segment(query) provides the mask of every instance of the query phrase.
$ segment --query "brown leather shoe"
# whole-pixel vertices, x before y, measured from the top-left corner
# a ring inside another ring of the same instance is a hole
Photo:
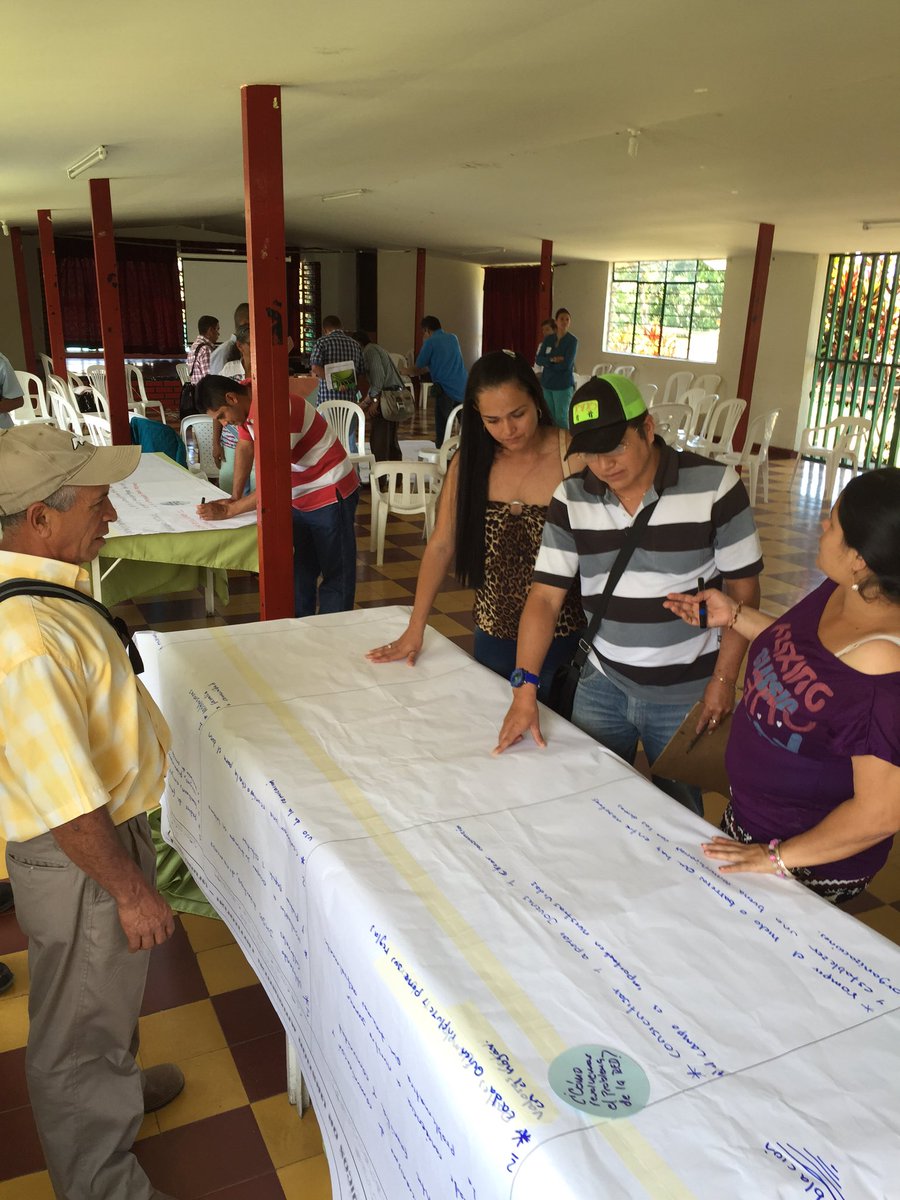
[[[183,1091],[185,1080],[181,1069],[172,1062],[151,1067],[141,1072],[144,1104],[144,1113],[151,1113],[167,1105]]]

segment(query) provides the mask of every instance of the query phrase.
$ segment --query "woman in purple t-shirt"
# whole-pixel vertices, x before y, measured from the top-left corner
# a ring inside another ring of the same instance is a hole
[[[745,607],[713,589],[691,596],[672,593],[666,606],[690,623],[698,623],[698,604],[705,599],[709,626],[733,628],[752,641],[748,654],[743,697],[733,716],[726,757],[732,795],[721,826],[730,837],[717,837],[702,847],[707,857],[726,862],[721,871],[751,871],[790,875],[832,901],[843,902],[862,891],[885,861],[900,823],[900,468],[884,468],[858,477],[847,486],[823,526],[816,563],[828,578],[813,592],[778,619]]]

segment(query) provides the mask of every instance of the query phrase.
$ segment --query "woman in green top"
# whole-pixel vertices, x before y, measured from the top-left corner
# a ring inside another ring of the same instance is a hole
[[[560,428],[568,429],[568,410],[574,391],[574,368],[578,342],[576,337],[568,331],[571,317],[567,309],[561,308],[556,311],[556,333],[545,337],[538,351],[536,362],[542,368],[541,387],[555,424]]]

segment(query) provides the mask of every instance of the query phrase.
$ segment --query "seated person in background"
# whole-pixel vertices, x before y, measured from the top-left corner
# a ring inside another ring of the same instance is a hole
[[[375,663],[405,659],[413,666],[421,649],[427,619],[443,578],[452,569],[463,586],[475,587],[475,659],[507,679],[516,666],[516,631],[531,581],[548,503],[567,470],[565,458],[568,436],[553,427],[535,373],[523,357],[500,351],[484,355],[473,367],[466,387],[459,452],[451,461],[440,497],[436,525],[423,556],[412,615],[404,633],[394,642],[370,651],[367,657]],[[576,589],[565,598],[541,669],[541,699],[557,667],[572,656],[585,621]]]
[[[289,396],[290,418],[295,604],[295,616],[305,616],[353,609],[356,579],[356,547],[354,521],[358,499],[359,479],[340,442],[325,420],[308,401],[293,395]],[[207,376],[198,388],[197,406],[223,424],[231,423],[239,426],[239,441],[236,453],[232,499],[202,503],[196,511],[205,520],[220,520],[252,510],[257,505],[255,492],[243,495],[254,457],[255,409],[250,386],[221,376]]]
[[[671,594],[666,606],[690,624],[697,625],[699,601],[706,600],[708,626],[734,630],[753,641],[749,650],[742,702],[734,712],[726,755],[732,795],[721,825],[728,837],[717,837],[702,847],[707,857],[724,863],[720,871],[789,874],[832,902],[845,902],[862,891],[885,862],[900,823],[900,468],[883,468],[852,479],[822,526],[817,564],[827,577],[824,583],[779,618],[770,617],[712,589],[695,595]]]
[[[14,423],[10,414],[13,410],[21,408],[24,403],[24,398],[22,388],[11,364],[4,354],[0,354],[0,429],[11,428]]]
[[[239,436],[238,426],[229,424],[223,426],[218,422],[214,422],[213,431],[214,458],[220,467],[219,486],[229,493],[232,489],[235,461],[235,452]],[[245,323],[236,328],[232,345],[233,357],[226,361],[220,373],[222,376],[240,381],[249,381],[251,376],[250,325]],[[246,490],[253,490],[255,485],[254,472],[252,469]]]
[[[208,374],[228,374],[223,369],[226,364],[235,361],[235,355],[238,329],[250,325],[250,312],[249,303],[243,302],[237,306],[234,312],[234,333],[225,341],[213,349],[210,355]]]

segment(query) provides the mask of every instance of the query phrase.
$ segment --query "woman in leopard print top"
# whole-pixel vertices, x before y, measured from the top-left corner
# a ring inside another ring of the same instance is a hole
[[[482,356],[470,371],[464,400],[459,454],[451,461],[439,502],[436,525],[423,557],[412,615],[407,629],[395,642],[369,651],[368,658],[376,663],[405,659],[413,665],[421,649],[427,619],[443,578],[452,569],[463,585],[475,588],[475,659],[508,679],[515,666],[517,625],[528,593],[548,503],[568,469],[564,458],[569,436],[554,426],[534,370],[522,356],[500,351]],[[540,698],[544,698],[556,667],[571,658],[585,620],[577,589],[566,600],[541,675]]]

